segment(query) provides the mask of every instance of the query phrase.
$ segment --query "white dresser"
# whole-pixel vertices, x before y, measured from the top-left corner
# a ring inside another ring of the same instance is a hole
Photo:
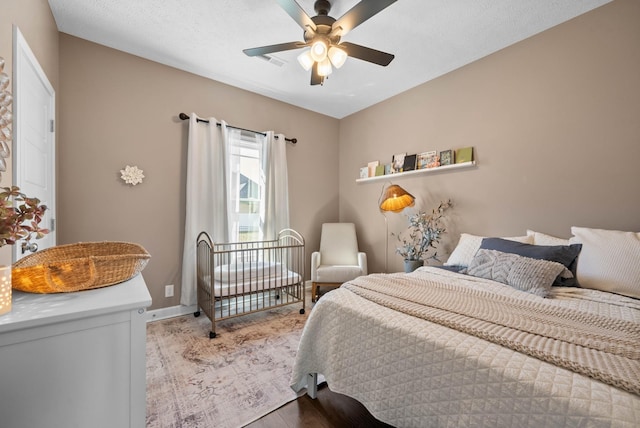
[[[64,294],[31,294],[14,291],[12,312],[0,316],[0,428],[83,428],[87,427],[122,428],[141,428],[145,427],[146,399],[146,308],[151,305],[151,298],[142,276],[138,275],[127,282],[104,288]]]

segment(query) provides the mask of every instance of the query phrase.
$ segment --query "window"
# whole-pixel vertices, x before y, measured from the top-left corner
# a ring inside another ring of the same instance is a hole
[[[255,241],[262,240],[263,234],[261,216],[261,209],[264,202],[264,177],[261,166],[261,155],[262,135],[243,132],[234,132],[229,134],[231,149],[230,161],[231,177],[231,229],[231,242],[246,241]]]

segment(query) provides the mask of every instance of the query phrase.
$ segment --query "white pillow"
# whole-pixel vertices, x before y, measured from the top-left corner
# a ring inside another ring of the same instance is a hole
[[[533,237],[533,245],[557,246],[559,245],[566,246],[570,245],[569,239],[560,238],[531,230],[527,230],[527,235]]]
[[[462,233],[459,241],[456,247],[451,254],[448,259],[444,264],[446,266],[461,266],[468,267],[485,237],[464,233]],[[529,244],[533,244],[533,236],[519,236],[517,237],[503,237],[502,239],[510,240]]]
[[[576,276],[581,287],[611,292],[636,298],[640,298],[640,233],[577,227],[572,227],[571,231],[574,236],[570,239],[570,243],[582,243],[582,249],[578,257]]]

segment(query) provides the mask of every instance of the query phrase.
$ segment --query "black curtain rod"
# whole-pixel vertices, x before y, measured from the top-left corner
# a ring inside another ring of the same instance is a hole
[[[243,128],[236,127],[231,125],[226,125],[229,127],[243,131],[251,132],[265,136],[266,136],[266,134],[262,132],[255,131]],[[180,113],[178,117],[182,120],[189,120],[190,118],[187,114],[183,113]],[[285,141],[295,144],[297,143],[297,139],[295,138],[285,138]],[[209,121],[205,119],[196,118],[197,122],[200,122],[209,123]],[[216,123],[217,127],[222,125],[220,123]],[[278,138],[277,134],[274,138]]]

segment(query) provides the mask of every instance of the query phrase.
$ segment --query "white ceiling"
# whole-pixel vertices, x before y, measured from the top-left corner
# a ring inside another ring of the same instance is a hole
[[[273,0],[48,0],[59,31],[103,45],[336,118],[342,118],[483,57],[611,1],[607,0],[399,0],[346,35],[343,40],[394,54],[395,58],[388,67],[383,67],[351,58],[322,85],[310,86],[310,72],[304,71],[297,62],[298,49],[272,55],[283,65],[244,55],[242,49],[301,40],[303,31],[293,19]],[[359,0],[334,0],[330,15],[337,19],[356,4]],[[314,0],[297,0],[309,16],[314,16]]]

